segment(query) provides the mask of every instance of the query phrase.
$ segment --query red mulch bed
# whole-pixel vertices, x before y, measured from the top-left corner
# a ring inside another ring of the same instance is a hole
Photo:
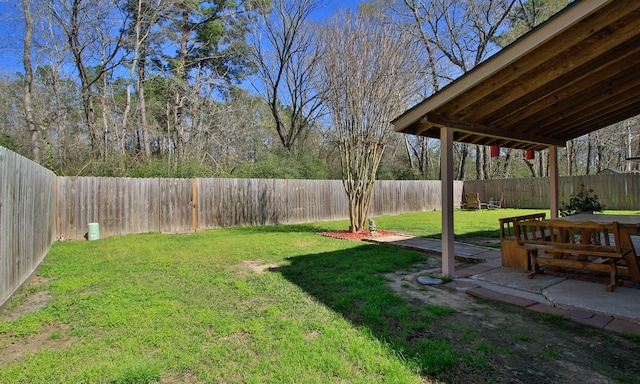
[[[360,241],[364,239],[374,238],[388,236],[397,234],[396,232],[381,230],[376,230],[373,235],[367,228],[363,231],[354,233],[346,230],[341,231],[323,232],[317,234],[327,237],[335,238],[339,239],[352,240]]]

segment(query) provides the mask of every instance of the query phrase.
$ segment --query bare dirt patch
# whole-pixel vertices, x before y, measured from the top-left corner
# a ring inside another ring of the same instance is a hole
[[[13,321],[27,313],[37,311],[45,307],[51,301],[51,297],[48,291],[41,288],[49,284],[52,279],[36,275],[27,284],[29,290],[27,291],[24,289],[12,299],[12,303],[9,308],[4,309],[0,314],[0,318],[4,321]]]
[[[527,309],[477,299],[463,292],[450,289],[441,285],[427,286],[417,283],[418,276],[438,275],[441,261],[437,256],[425,255],[426,261],[407,271],[399,271],[386,275],[389,287],[414,306],[435,305],[456,309],[454,314],[439,317],[422,337],[443,340],[452,345],[466,357],[456,367],[438,376],[438,380],[450,383],[640,383],[640,339],[612,333],[582,325],[562,318],[539,314]],[[478,364],[476,358],[482,356],[482,364]]]
[[[75,338],[68,336],[69,326],[65,324],[50,324],[43,329],[38,333],[30,335],[26,337],[15,339],[11,339],[4,335],[0,335],[0,365],[8,365],[24,358],[30,354],[34,354],[42,350],[58,350],[70,346],[76,341]]]
[[[53,350],[66,347],[75,342],[75,338],[68,335],[70,327],[65,324],[49,324],[39,332],[25,337],[16,338],[0,333],[0,365],[8,365],[38,351],[49,349]],[[52,280],[41,276],[35,276],[13,299],[12,303],[0,313],[0,320],[8,322],[14,321],[29,313],[38,311],[46,307],[51,302],[51,296],[45,288]]]
[[[280,265],[273,263],[266,263],[263,259],[253,260],[243,261],[240,263],[233,266],[238,269],[239,276],[246,277],[249,272],[256,274],[263,274],[268,271],[272,271],[278,268]]]

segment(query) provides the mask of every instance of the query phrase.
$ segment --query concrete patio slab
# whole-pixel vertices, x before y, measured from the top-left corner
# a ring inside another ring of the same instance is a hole
[[[545,288],[542,292],[543,296],[557,307],[562,308],[577,308],[615,317],[621,319],[633,320],[640,323],[640,290],[635,288],[616,287],[615,292],[606,292],[605,285],[582,281],[568,279],[557,284]]]
[[[492,282],[492,283],[504,286],[538,294],[542,294],[542,290],[566,280],[564,277],[559,277],[547,275],[537,275],[532,279],[527,278],[527,271],[514,268],[503,267],[499,267],[474,276],[473,278],[484,281]]]

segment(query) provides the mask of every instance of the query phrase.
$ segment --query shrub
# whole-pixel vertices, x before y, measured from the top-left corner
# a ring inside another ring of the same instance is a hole
[[[562,205],[560,213],[563,217],[579,213],[588,212],[588,213],[597,212],[601,212],[605,209],[604,205],[600,203],[599,198],[592,189],[586,189],[584,184],[580,184],[580,191],[576,194],[571,195],[569,203],[562,203]]]

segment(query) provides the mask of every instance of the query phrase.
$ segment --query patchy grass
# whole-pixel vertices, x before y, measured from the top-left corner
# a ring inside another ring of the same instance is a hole
[[[38,272],[38,284],[28,286],[0,318],[0,383],[111,383],[300,382],[397,383],[458,382],[509,382],[513,379],[549,382],[549,376],[540,376],[556,370],[530,371],[530,363],[536,358],[552,365],[569,354],[563,351],[568,347],[585,362],[584,378],[593,374],[591,356],[603,356],[616,347],[636,357],[640,350],[636,340],[615,338],[592,331],[576,330],[555,317],[537,317],[509,307],[498,307],[480,300],[464,313],[446,305],[408,300],[389,288],[387,274],[408,269],[425,260],[423,255],[390,247],[321,237],[315,233],[346,228],[347,222],[337,222],[212,230],[185,235],[146,234],[98,240],[55,244]],[[425,236],[434,235],[439,227],[438,212],[377,218],[377,227]],[[622,380],[639,376],[632,366],[615,365],[626,360],[613,353],[614,361],[601,368]],[[488,214],[476,222],[493,222],[493,216],[518,215],[526,212],[502,209],[499,215],[492,211],[456,213],[456,220]],[[488,231],[487,226],[476,230],[456,222],[456,231]],[[577,347],[565,341],[588,343],[589,347]],[[442,288],[423,288],[428,292],[441,292]],[[37,297],[39,303],[22,310]],[[598,343],[600,339],[610,340],[610,344]],[[501,368],[508,365],[513,375]]]
[[[81,382],[114,383],[147,383],[167,379],[180,382],[290,382],[294,377],[296,382],[421,382],[422,374],[441,371],[454,363],[458,357],[452,345],[438,344],[438,350],[446,351],[446,355],[433,352],[433,358],[418,357],[418,351],[429,350],[435,341],[420,343],[406,342],[407,334],[449,313],[440,309],[412,308],[385,287],[384,273],[407,267],[421,258],[418,254],[372,245],[328,239],[315,235],[318,227],[301,225],[252,228],[221,229],[186,235],[149,234],[106,239],[89,242],[55,243],[38,274],[47,277],[51,300],[45,307],[0,323],[0,345],[3,354],[13,353],[16,357],[0,363],[0,383],[58,383]],[[22,294],[27,297],[35,292],[28,288]],[[395,346],[403,344],[402,354]]]

